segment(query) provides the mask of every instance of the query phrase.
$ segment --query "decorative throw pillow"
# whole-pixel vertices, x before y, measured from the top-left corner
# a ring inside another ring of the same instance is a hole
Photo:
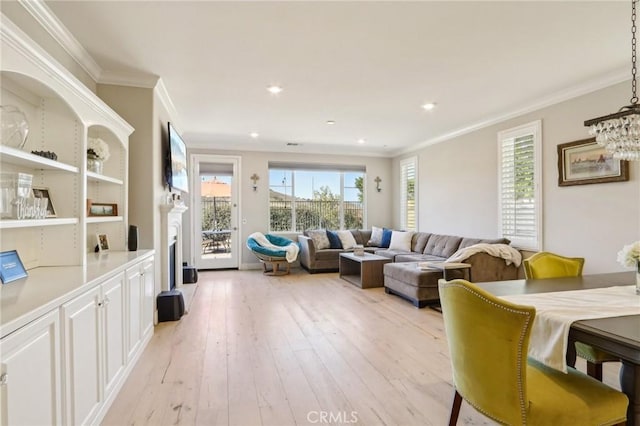
[[[413,232],[396,231],[392,231],[392,234],[389,246],[389,249],[405,251],[411,251],[411,244]]]
[[[379,247],[384,248],[389,248],[390,242],[391,242],[392,230],[383,227],[383,231],[381,241]]]
[[[357,244],[357,243],[351,231],[347,230],[341,230],[336,232],[341,242],[342,246],[342,248],[347,250],[349,249],[353,249]]]
[[[340,239],[338,235],[335,231],[327,230],[326,229],[326,233],[330,243],[330,248],[333,249],[342,249],[342,245]]]
[[[307,231],[308,236],[313,240],[315,249],[318,250],[326,249],[330,248],[330,242],[324,229],[318,230],[311,230]]]
[[[371,246],[375,246],[379,247],[381,243],[382,239],[383,232],[383,228],[372,226],[371,237],[367,244],[367,245]]]

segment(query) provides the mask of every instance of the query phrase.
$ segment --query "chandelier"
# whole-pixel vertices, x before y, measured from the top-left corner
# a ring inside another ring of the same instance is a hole
[[[589,127],[589,134],[595,137],[597,143],[605,148],[607,152],[613,154],[614,158],[625,160],[640,160],[640,105],[638,105],[638,100],[636,89],[636,2],[639,0],[632,0],[632,25],[631,29],[632,35],[632,96],[630,100],[631,104],[623,107],[616,113],[601,117],[585,121],[584,125]]]

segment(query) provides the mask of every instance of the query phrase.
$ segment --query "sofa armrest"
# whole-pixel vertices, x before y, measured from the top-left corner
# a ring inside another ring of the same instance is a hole
[[[504,259],[493,256],[487,253],[477,253],[464,260],[463,262],[471,264],[471,274],[472,281],[477,282],[498,281],[518,279],[518,268],[513,264],[507,265]]]
[[[303,235],[299,235],[298,240],[300,247],[300,252],[299,259],[302,266],[308,269],[313,269],[315,266],[315,254],[316,252],[314,243],[312,239],[308,237]]]

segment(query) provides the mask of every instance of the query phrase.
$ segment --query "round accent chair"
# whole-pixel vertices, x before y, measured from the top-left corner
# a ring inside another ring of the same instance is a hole
[[[290,263],[296,260],[299,252],[299,245],[295,242],[279,235],[255,233],[248,237],[246,245],[259,260],[263,264],[264,273],[268,275],[285,275],[290,273]],[[280,265],[285,265],[285,270],[281,269]]]

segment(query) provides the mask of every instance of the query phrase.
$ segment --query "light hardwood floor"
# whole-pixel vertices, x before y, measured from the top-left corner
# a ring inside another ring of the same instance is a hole
[[[160,323],[150,343],[103,421],[104,425],[264,425],[347,424],[370,425],[447,425],[452,396],[451,373],[441,314],[430,309],[417,309],[400,298],[385,294],[382,288],[362,290],[342,280],[334,273],[312,275],[295,268],[289,276],[264,276],[261,271],[201,271],[196,292],[188,314],[179,321]],[[493,424],[463,402],[458,425],[478,425]],[[605,364],[605,382],[617,388],[618,364]],[[584,372],[584,363],[577,365]]]

